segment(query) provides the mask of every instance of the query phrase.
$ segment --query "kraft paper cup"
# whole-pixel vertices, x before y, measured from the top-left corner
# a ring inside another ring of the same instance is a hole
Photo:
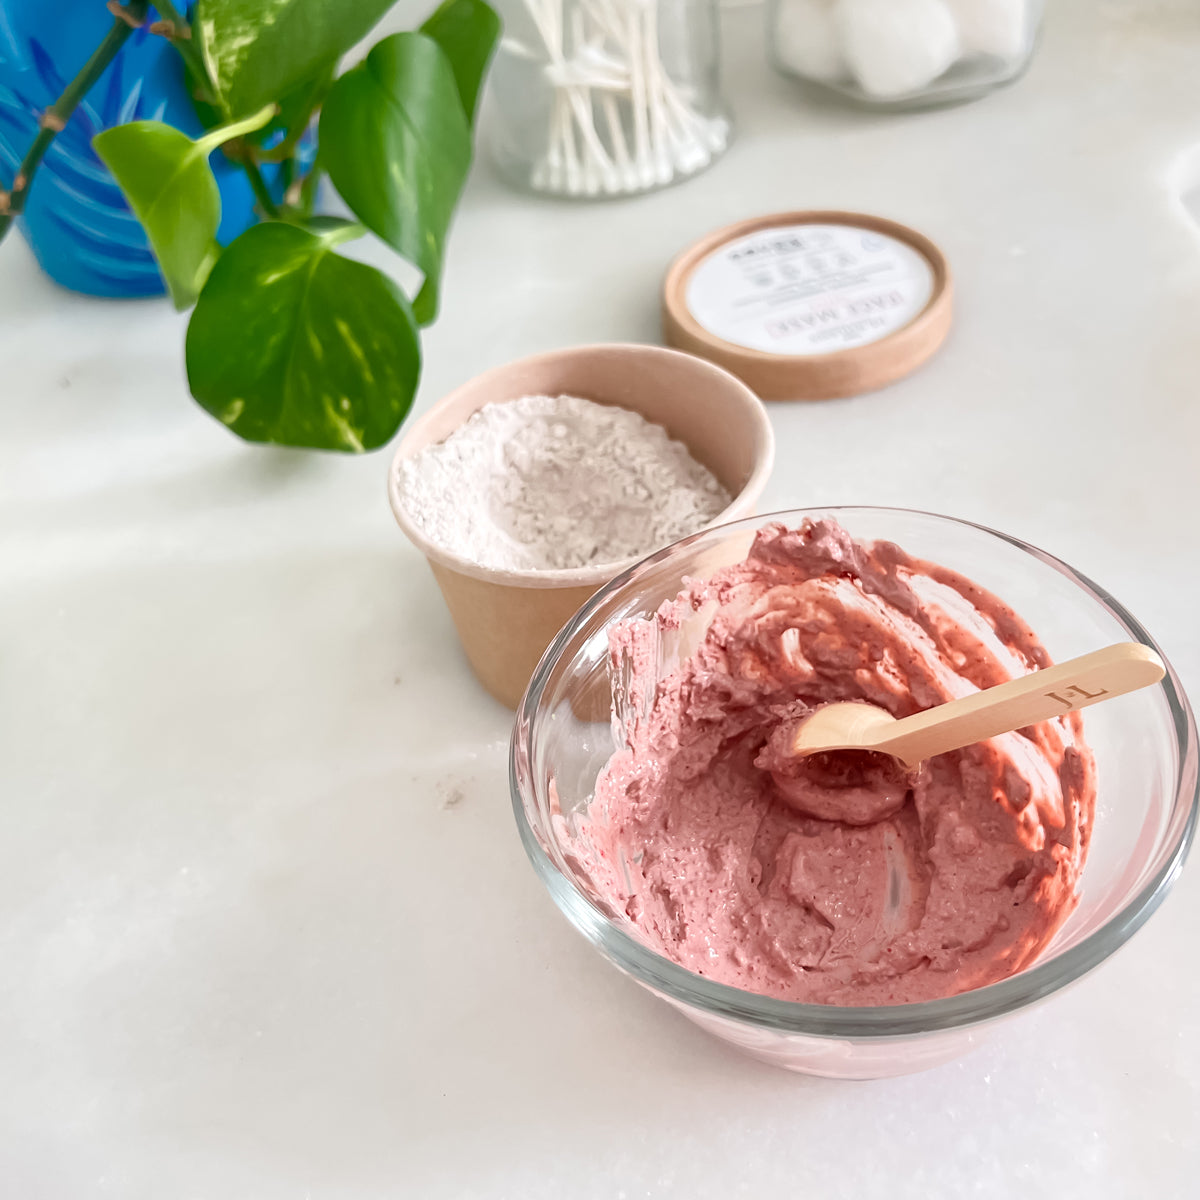
[[[567,570],[519,571],[488,568],[453,554],[429,539],[404,510],[397,486],[399,463],[430,445],[441,442],[485,405],[537,394],[554,396],[567,394],[636,411],[680,441],[721,481],[734,499],[709,525],[717,525],[752,514],[771,471],[774,454],[773,432],[763,404],[745,384],[717,365],[681,352],[651,345],[609,344],[558,350],[490,369],[444,397],[411,426],[399,444],[387,478],[390,503],[400,528],[426,557],[445,600],[471,668],[490,695],[515,709],[540,657],[556,633],[593,593],[637,559]]]

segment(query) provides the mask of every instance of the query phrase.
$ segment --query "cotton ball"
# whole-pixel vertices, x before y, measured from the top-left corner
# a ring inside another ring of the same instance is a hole
[[[840,39],[833,19],[834,0],[780,0],[774,29],[775,51],[781,63],[804,77],[830,83],[844,76],[846,67]]]
[[[958,28],[963,56],[976,54],[993,55],[1009,61],[1022,57],[1026,50],[1029,31],[1029,0],[947,0]]]
[[[921,90],[943,73],[958,57],[959,43],[956,25],[944,0],[838,0],[834,15],[837,28],[841,31],[846,59],[866,94],[880,98],[894,97]]]

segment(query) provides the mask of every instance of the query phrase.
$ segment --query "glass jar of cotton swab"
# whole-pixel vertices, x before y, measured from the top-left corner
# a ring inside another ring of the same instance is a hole
[[[585,199],[629,195],[669,185],[702,171],[727,148],[732,128],[719,88],[719,41],[717,0],[502,0],[505,31],[491,74],[487,137],[493,159],[504,176],[516,186],[555,196]]]

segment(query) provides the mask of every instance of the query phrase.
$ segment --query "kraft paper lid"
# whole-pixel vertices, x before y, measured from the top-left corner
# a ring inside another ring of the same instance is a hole
[[[884,218],[843,211],[802,211],[755,218],[718,230],[686,250],[669,268],[663,291],[663,331],[668,344],[714,361],[739,376],[765,400],[844,398],[880,388],[912,372],[932,356],[948,335],[952,314],[952,282],[946,260],[936,245],[919,232]]]

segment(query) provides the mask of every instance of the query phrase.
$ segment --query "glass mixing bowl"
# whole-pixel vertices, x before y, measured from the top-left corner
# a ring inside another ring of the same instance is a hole
[[[806,517],[833,516],[858,540],[890,540],[914,555],[957,570],[1009,602],[1040,636],[1057,661],[1121,640],[1153,641],[1136,619],[1102,589],[1051,555],[988,528],[938,515],[883,507],[797,510],[744,520],[696,534],[644,560],[604,587],[576,614],[545,652],[518,712],[511,745],[510,783],[519,831],[533,866],[566,917],[609,961],[715,1035],[770,1063],[801,1072],[840,1078],[873,1078],[925,1069],[958,1056],[980,1040],[987,1028],[1050,996],[1097,966],[1130,938],[1158,907],[1181,870],[1197,821],[1197,733],[1193,715],[1173,669],[1160,684],[1084,711],[1084,728],[1098,765],[1098,801],[1090,849],[1080,881],[1078,905],[1034,965],[998,983],[935,1001],[880,1007],[834,1007],[776,1000],[702,978],[645,946],[629,921],[600,902],[576,867],[562,825],[592,800],[595,779],[616,746],[609,677],[607,629],[616,621],[649,616],[681,590],[685,577],[700,578],[744,558],[757,529],[774,520],[793,526]],[[660,676],[670,672],[696,642],[697,630],[686,630],[660,654]],[[622,705],[650,702],[621,694]]]

